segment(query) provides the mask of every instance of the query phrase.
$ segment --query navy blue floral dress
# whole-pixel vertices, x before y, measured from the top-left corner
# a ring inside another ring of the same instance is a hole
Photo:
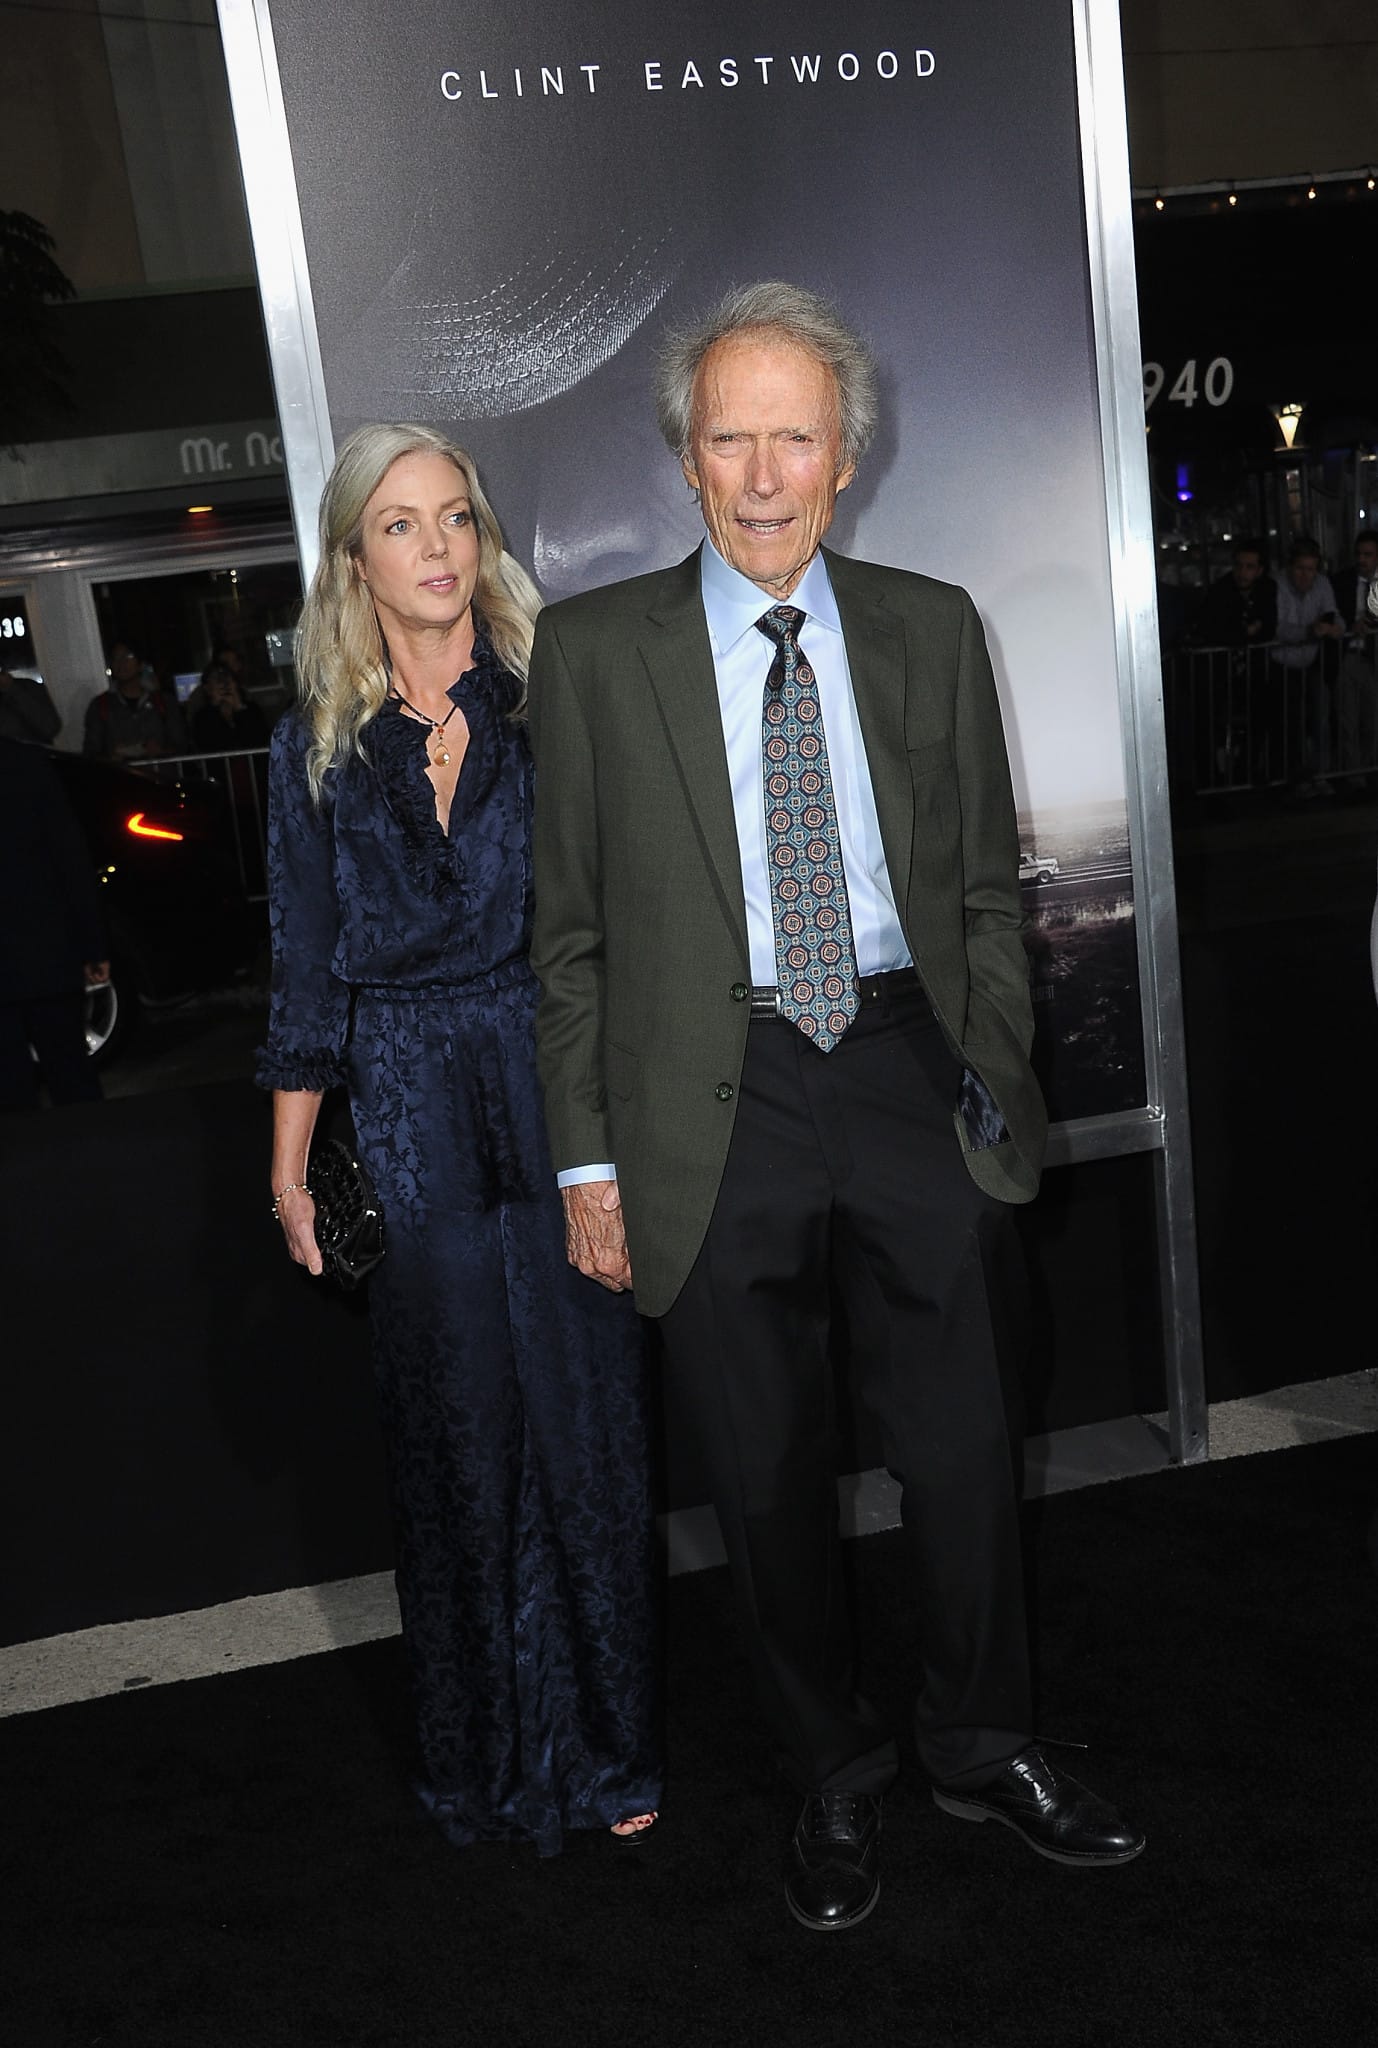
[[[661,1785],[655,1726],[652,1522],[642,1341],[634,1308],[568,1267],[532,1046],[537,987],[529,966],[531,761],[524,727],[508,715],[517,687],[478,636],[473,666],[451,689],[471,732],[445,833],[426,772],[428,730],[389,704],[363,731],[363,752],[331,773],[319,808],[306,787],[307,734],[295,715],[277,725],[270,754],[269,867],[274,976],[269,1038],[257,1071],[263,1087],[315,1090],[346,1084],[361,1154],[375,1179],[385,1217],[387,1255],[368,1281],[374,1353],[392,1476],[399,1600],[415,1688],[426,1803],[456,1843],[523,1838],[554,1854],[566,1828],[602,1827],[659,1805]]]

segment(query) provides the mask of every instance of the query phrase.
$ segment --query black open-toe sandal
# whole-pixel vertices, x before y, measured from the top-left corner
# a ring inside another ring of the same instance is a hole
[[[609,1838],[616,1847],[629,1847],[643,1843],[654,1831],[659,1821],[659,1812],[653,1811],[646,1815],[627,1816],[628,1820],[640,1819],[645,1821],[645,1825],[626,1832],[618,1832],[617,1828],[626,1825],[622,1822],[609,1829]]]

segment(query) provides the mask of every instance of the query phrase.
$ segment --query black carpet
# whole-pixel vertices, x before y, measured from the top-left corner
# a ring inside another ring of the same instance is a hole
[[[670,1799],[656,1839],[629,1853],[584,1837],[553,1862],[503,1848],[450,1851],[414,1808],[406,1789],[406,1714],[396,1642],[9,1720],[0,1732],[4,1975],[0,2037],[15,2048],[261,2048],[600,2043],[766,2048],[787,2043],[1137,2048],[1137,2044],[1347,2044],[1372,2038],[1378,1585],[1364,1551],[1378,1485],[1378,1438],[1363,1438],[1098,1487],[1036,1508],[1030,1526],[1044,1732],[1092,1741],[1083,1774],[1131,1809],[1150,1835],[1146,1854],[1123,1871],[1073,1872],[1036,1858],[1008,1832],[940,1816],[913,1766],[888,1802],[882,1901],[869,1923],[837,1938],[805,1933],[786,1917],[775,1868],[794,1802],[773,1780],[747,1705],[721,1571],[670,1586]],[[899,1714],[912,1680],[915,1645],[902,1617],[901,1539],[890,1534],[851,1545],[871,1691]]]

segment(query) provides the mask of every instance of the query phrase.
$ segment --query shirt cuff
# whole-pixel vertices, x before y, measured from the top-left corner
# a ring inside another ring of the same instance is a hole
[[[604,1163],[561,1170],[557,1174],[557,1187],[563,1188],[600,1180],[616,1181],[617,1177],[615,1165]]]

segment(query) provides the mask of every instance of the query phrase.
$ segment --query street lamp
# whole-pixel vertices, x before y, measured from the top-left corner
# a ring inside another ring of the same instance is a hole
[[[1283,404],[1274,409],[1281,434],[1284,449],[1289,451],[1293,449],[1304,408],[1300,402]]]

